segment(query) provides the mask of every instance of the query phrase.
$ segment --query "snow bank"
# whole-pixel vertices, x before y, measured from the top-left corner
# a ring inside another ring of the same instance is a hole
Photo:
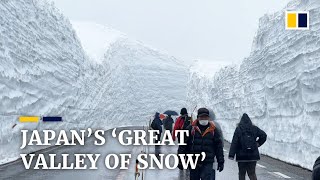
[[[121,33],[101,26],[87,24],[75,25],[75,32],[69,21],[60,14],[53,5],[41,0],[27,1],[0,1],[0,8],[0,126],[0,164],[19,158],[19,153],[31,152],[40,147],[30,147],[26,149],[20,150],[20,129],[52,129],[56,130],[63,129],[77,129],[89,127],[106,129],[119,126],[130,125],[145,125],[150,115],[157,111],[180,108],[185,102],[187,74],[187,69],[174,58],[147,47],[141,43],[131,40]],[[23,115],[44,116],[63,116],[63,123],[18,123],[18,117]]]
[[[290,163],[296,164],[306,168],[311,169],[314,162],[320,153],[320,64],[320,2],[315,0],[304,1],[294,1],[289,4],[286,9],[271,15],[266,15],[260,19],[259,29],[254,40],[252,51],[249,57],[245,59],[239,67],[235,66],[229,66],[223,68],[215,74],[213,78],[204,78],[196,72],[191,72],[189,81],[188,98],[191,107],[197,106],[207,106],[215,110],[217,118],[223,129],[226,139],[230,142],[234,131],[242,113],[246,112],[253,119],[254,123],[267,132],[268,136],[268,142],[260,149],[263,153]],[[287,9],[294,10],[308,10],[310,13],[310,31],[289,31],[285,30],[285,10]]]

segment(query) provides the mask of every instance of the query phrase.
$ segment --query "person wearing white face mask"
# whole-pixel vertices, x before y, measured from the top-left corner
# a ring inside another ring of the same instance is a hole
[[[220,172],[224,169],[224,163],[223,144],[221,136],[220,138],[221,133],[215,133],[216,127],[214,123],[210,118],[209,114],[209,110],[205,108],[199,108],[197,118],[188,129],[189,131],[189,137],[185,138],[185,142],[187,145],[179,147],[178,152],[180,154],[201,154],[201,152],[205,152],[206,156],[204,161],[198,161],[197,165],[195,169],[190,169],[190,180],[215,180],[215,169],[212,167],[216,157],[218,164],[217,170]]]

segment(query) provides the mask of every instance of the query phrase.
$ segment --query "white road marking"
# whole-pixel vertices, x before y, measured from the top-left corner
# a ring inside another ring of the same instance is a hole
[[[279,172],[267,172],[278,177],[287,179],[291,179],[292,178]]]
[[[260,164],[257,164],[258,167],[262,168],[266,168],[266,167]]]
[[[223,149],[224,152],[227,152],[227,150]]]
[[[272,172],[284,178],[288,179],[292,178],[279,172]]]

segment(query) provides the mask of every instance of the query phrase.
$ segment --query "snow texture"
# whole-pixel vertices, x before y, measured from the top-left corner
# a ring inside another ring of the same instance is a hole
[[[239,67],[235,65],[223,67],[212,77],[203,78],[201,74],[191,71],[188,88],[188,98],[190,109],[197,105],[210,107],[215,111],[217,119],[222,127],[226,140],[231,141],[234,131],[242,113],[247,112],[255,124],[263,129],[268,135],[268,139],[265,145],[261,148],[261,152],[278,159],[310,169],[320,153],[320,43],[320,1],[316,0],[302,1],[293,1],[283,10],[274,14],[266,15],[260,19],[259,28],[254,40],[250,56],[242,61]],[[306,10],[310,12],[310,31],[285,30],[285,10]]]
[[[0,5],[0,123],[0,164],[17,159],[20,153],[28,153],[45,147],[33,146],[20,150],[21,140],[20,129],[41,130],[46,129],[61,130],[90,128],[97,129],[107,129],[120,126],[133,125],[145,125],[156,110],[160,112],[170,109],[176,110],[185,104],[187,75],[189,70],[175,58],[159,52],[141,43],[130,39],[125,35],[119,32],[99,25],[87,23],[75,23],[74,29],[70,22],[52,4],[42,0],[1,0]],[[62,123],[18,123],[18,116],[60,116],[64,119]]]

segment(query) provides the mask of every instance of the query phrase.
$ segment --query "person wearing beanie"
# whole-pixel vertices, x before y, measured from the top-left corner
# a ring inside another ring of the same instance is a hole
[[[180,114],[181,116],[188,115],[188,113],[186,108],[182,108],[180,112]]]

